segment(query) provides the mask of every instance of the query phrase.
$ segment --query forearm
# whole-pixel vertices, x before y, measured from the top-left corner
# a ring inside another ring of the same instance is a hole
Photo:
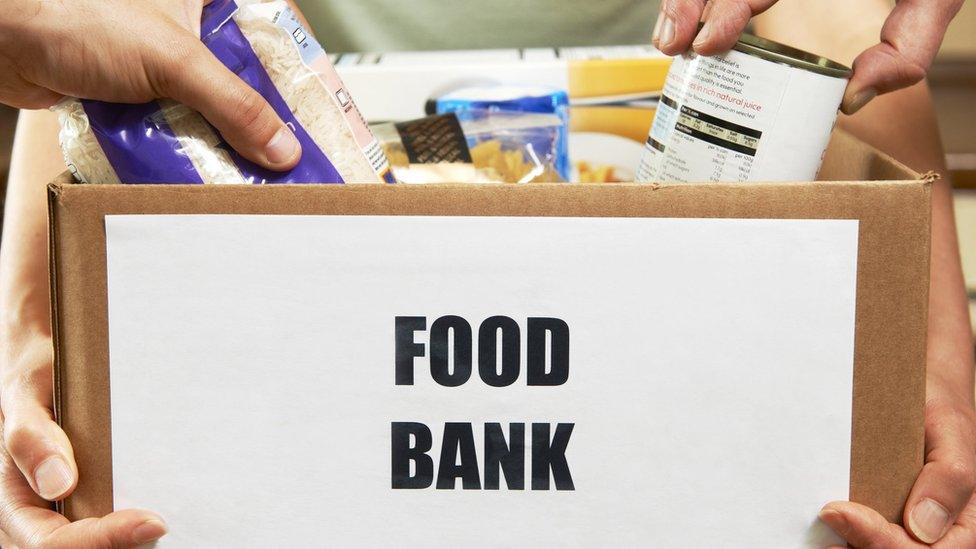
[[[33,334],[50,335],[50,306],[47,245],[48,241],[46,194],[46,183],[65,168],[57,146],[57,121],[52,113],[45,111],[23,111],[19,121],[12,159],[7,193],[2,246],[0,247],[0,333],[4,338],[19,337]]]
[[[959,397],[961,402],[972,404],[974,384],[972,331],[956,233],[951,184],[947,178],[942,147],[930,91],[924,83],[876,99],[855,116],[842,118],[839,125],[870,144],[890,154],[918,172],[935,171],[943,177],[933,185],[930,302],[928,337],[929,392],[935,391]],[[861,51],[877,42],[880,29],[890,6],[883,0],[851,2],[839,0],[785,0],[757,20],[757,31],[762,35],[848,63]],[[795,21],[804,21],[805,25],[796,25]]]
[[[928,337],[928,375],[931,397],[937,387],[941,392],[956,397],[972,406],[974,395],[974,373],[973,344],[968,302],[959,254],[957,236],[953,213],[953,202],[949,180],[937,181],[933,190],[932,249],[932,277],[930,287],[930,307]]]
[[[934,183],[932,194],[931,282],[930,286],[928,340],[928,359],[930,394],[934,390],[960,398],[960,402],[973,403],[974,388],[972,331],[964,279],[961,265],[954,213],[952,189],[945,165],[930,93],[926,85],[921,85],[881,97],[858,114],[841,122],[845,128],[875,146],[891,154],[919,172],[937,172],[943,177]]]

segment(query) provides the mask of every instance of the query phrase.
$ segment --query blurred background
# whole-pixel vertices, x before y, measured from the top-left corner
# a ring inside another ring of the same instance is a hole
[[[976,2],[968,2],[950,28],[940,56],[930,74],[930,83],[935,97],[947,159],[956,191],[958,221],[964,265],[974,315],[976,319],[976,106],[976,15]],[[0,105],[0,205],[5,193],[11,147],[18,111]]]
[[[930,82],[935,98],[948,165],[956,191],[957,220],[964,267],[976,333],[976,108],[976,3],[967,2],[950,28],[940,56],[930,74]]]

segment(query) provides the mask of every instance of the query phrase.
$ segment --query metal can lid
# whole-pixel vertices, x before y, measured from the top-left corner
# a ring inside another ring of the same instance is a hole
[[[749,34],[742,34],[734,49],[769,61],[786,64],[790,66],[830,77],[848,79],[852,76],[853,72],[849,67],[820,56],[776,42]]]

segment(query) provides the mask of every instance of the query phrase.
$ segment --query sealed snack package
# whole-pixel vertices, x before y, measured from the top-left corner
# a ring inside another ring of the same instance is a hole
[[[247,161],[227,145],[219,134],[198,112],[168,99],[140,105],[125,105],[67,98],[55,107],[61,121],[60,141],[66,162],[77,179],[86,183],[253,183],[394,183],[387,159],[328,58],[323,48],[303,29],[297,17],[284,1],[216,0],[204,8],[200,38],[213,54],[225,65],[260,93],[293,131],[304,149],[299,164],[289,172],[272,172]]]
[[[468,176],[454,182],[505,182],[509,183],[560,182],[564,180],[557,168],[562,120],[556,115],[477,109],[472,109],[461,112],[430,116],[413,121],[375,126],[374,131],[381,141],[398,180],[416,182],[421,174],[451,174]],[[474,170],[459,169],[458,165],[472,165]],[[442,165],[434,170],[431,165]],[[456,165],[452,170],[445,165]],[[441,182],[442,177],[432,177]]]
[[[428,114],[463,113],[470,111],[492,111],[549,114],[559,117],[562,122],[556,146],[556,168],[563,180],[569,181],[572,169],[569,157],[569,96],[566,90],[535,86],[501,85],[489,85],[462,88],[454,90],[435,99],[429,100],[426,109]]]

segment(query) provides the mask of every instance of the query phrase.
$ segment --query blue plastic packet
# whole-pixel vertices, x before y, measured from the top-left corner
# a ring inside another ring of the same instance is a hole
[[[216,130],[196,112],[173,101],[161,100],[139,105],[125,105],[86,100],[68,99],[54,107],[61,119],[60,140],[67,164],[78,180],[89,183],[342,183],[346,182],[369,183],[394,182],[387,159],[322,48],[305,30],[285,1],[263,2],[252,0],[217,0],[204,7],[200,39],[224,65],[261,94],[293,131],[304,149],[298,166],[287,172],[272,172],[247,161],[227,145]]]
[[[433,111],[438,114],[458,113],[463,120],[464,111],[503,111],[529,113],[552,114],[558,117],[562,122],[556,145],[556,153],[555,166],[562,179],[569,182],[572,169],[569,154],[569,97],[567,91],[541,87],[495,85],[458,89],[437,98],[428,105],[428,111]]]

